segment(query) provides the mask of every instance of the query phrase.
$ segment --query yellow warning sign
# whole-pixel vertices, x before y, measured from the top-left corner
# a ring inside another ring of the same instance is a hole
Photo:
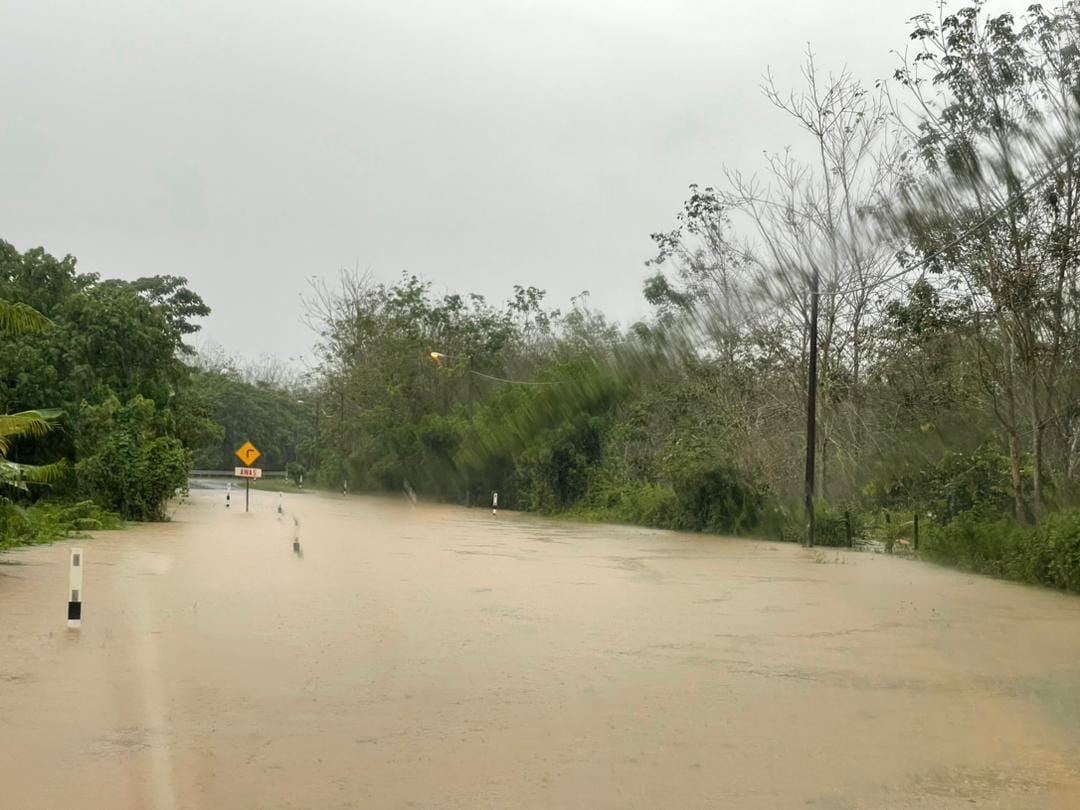
[[[246,441],[240,448],[235,451],[235,455],[246,465],[250,466],[261,456],[261,452],[249,441]]]

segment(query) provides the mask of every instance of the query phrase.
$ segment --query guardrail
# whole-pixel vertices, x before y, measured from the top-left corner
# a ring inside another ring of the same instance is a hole
[[[233,469],[225,470],[191,470],[188,477],[197,478],[235,478]],[[263,478],[286,478],[286,471],[282,470],[263,470],[262,475]]]

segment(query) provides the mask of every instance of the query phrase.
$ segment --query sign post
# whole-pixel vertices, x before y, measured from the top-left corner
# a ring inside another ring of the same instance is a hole
[[[235,451],[235,455],[240,459],[245,466],[235,468],[234,473],[236,477],[241,477],[245,479],[245,512],[250,512],[250,482],[252,478],[261,478],[262,469],[250,467],[262,454],[250,441],[246,441],[242,446]]]

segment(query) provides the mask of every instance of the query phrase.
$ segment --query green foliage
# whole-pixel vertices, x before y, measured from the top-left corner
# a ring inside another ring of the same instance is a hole
[[[864,494],[873,503],[885,508],[897,508],[919,503],[940,522],[947,523],[962,514],[977,508],[1006,513],[1013,501],[1008,458],[994,443],[986,443],[968,452],[947,450],[934,462],[918,465],[911,463],[892,473],[888,479],[871,482],[864,489]]]
[[[288,463],[286,470],[287,479],[295,484],[301,485],[307,472],[306,467],[299,462],[294,461]]]
[[[177,438],[163,435],[162,414],[156,411],[151,401],[137,397],[124,406],[114,396],[99,406],[83,406],[79,416],[79,460],[75,467],[80,493],[129,520],[164,520],[167,501],[186,488],[192,457]]]
[[[52,542],[87,531],[119,528],[124,524],[118,515],[103,510],[92,501],[70,503],[41,501],[32,505],[21,505],[8,500],[0,502],[0,549],[23,545],[29,545]]]
[[[31,307],[21,302],[17,303],[0,300],[0,333],[8,335],[14,335],[44,332],[53,325],[46,317]]]
[[[1080,592],[1080,510],[1068,510],[1051,515],[1035,526],[1020,524],[1008,517],[991,517],[972,512],[947,525],[929,527],[922,544],[922,553],[928,558],[979,573],[1076,592]]]
[[[192,320],[210,312],[181,276],[149,277],[132,282],[100,279],[96,274],[79,274],[73,256],[59,260],[38,248],[21,253],[0,240],[0,324],[10,325],[12,334],[0,343],[0,399],[7,411],[23,411],[0,418],[0,431],[5,437],[4,483],[51,482],[56,495],[90,497],[132,519],[162,519],[165,500],[184,486],[191,457],[183,445],[195,446],[222,432],[207,415],[189,404],[190,373],[179,358],[188,351],[182,340],[199,328]],[[33,411],[44,404],[57,408],[54,412]],[[61,429],[46,432],[54,424]]]
[[[879,536],[881,532],[868,512],[854,504],[832,503],[818,500],[815,504],[815,545],[830,547],[845,547],[849,546],[848,533],[848,524],[850,520],[851,544],[856,544],[870,535],[872,525],[874,535]],[[804,506],[792,503],[776,507],[766,521],[763,533],[790,542],[804,543],[806,528]]]
[[[589,520],[618,523],[624,523],[661,528],[678,528],[680,507],[675,491],[669,486],[643,483],[633,484],[624,484],[591,492],[587,500],[579,503],[569,512],[574,516]]]
[[[41,465],[22,464],[8,458],[15,441],[20,438],[39,438],[51,431],[55,420],[61,413],[57,410],[28,410],[17,413],[0,415],[0,487],[29,493],[29,484],[49,484],[60,478],[65,468],[63,462]],[[25,304],[0,300],[0,334],[13,336],[47,332],[52,326],[52,322],[35,309]]]
[[[315,457],[315,408],[322,406],[314,401],[309,404],[299,393],[264,382],[250,382],[231,370],[197,370],[192,372],[190,385],[183,393],[177,406],[178,430],[183,425],[186,444],[194,450],[195,466],[201,469],[227,469],[235,465],[234,451],[246,441],[251,440],[261,452],[259,465],[267,469],[283,469],[291,462],[309,461]]]
[[[766,504],[766,494],[761,484],[748,475],[728,465],[695,466],[675,475],[673,484],[678,506],[676,528],[725,534],[742,534],[755,529],[759,523]]]
[[[520,482],[522,503],[528,509],[545,512],[557,512],[568,508],[586,494],[591,471],[600,458],[602,432],[606,424],[604,417],[584,414],[578,418],[543,432],[527,446],[517,459],[517,471]]]

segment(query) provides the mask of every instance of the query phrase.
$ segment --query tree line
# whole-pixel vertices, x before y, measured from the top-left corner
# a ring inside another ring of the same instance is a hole
[[[242,370],[197,354],[187,342],[211,310],[180,276],[151,276],[128,282],[80,272],[74,257],[56,258],[39,248],[22,252],[0,240],[0,414],[0,517],[0,545],[52,539],[68,531],[116,525],[116,516],[132,520],[164,520],[168,501],[186,489],[192,463],[222,469],[231,466],[231,451],[250,436],[258,435],[268,462],[277,466],[296,459],[305,440],[305,415],[292,393],[270,381],[253,379]]]
[[[924,553],[1001,573],[1020,540],[999,543],[1002,525],[1017,526],[1026,548],[1051,547],[1051,558],[1016,576],[1063,584],[1051,571],[1080,565],[1080,535],[1039,541],[1034,525],[1052,513],[1067,514],[1080,493],[1079,346],[1077,129],[1080,98],[1080,6],[1072,1],[1052,10],[1033,5],[1023,16],[994,15],[980,2],[913,18],[908,49],[889,81],[868,85],[846,71],[826,73],[808,51],[801,85],[788,90],[766,73],[761,92],[803,136],[793,148],[767,152],[758,171],[726,170],[709,185],[695,184],[672,224],[652,234],[656,248],[643,292],[654,313],[622,331],[579,299],[566,313],[547,309],[541,290],[517,287],[513,299],[496,307],[478,296],[434,295],[426,281],[407,275],[391,285],[347,273],[338,286],[313,289],[306,312],[321,336],[316,382],[323,415],[317,444],[322,474],[368,488],[397,490],[406,482],[434,497],[474,503],[497,489],[506,506],[698,530],[760,532],[795,540],[801,533],[812,312],[817,304],[816,478],[821,542],[846,542],[851,534],[876,533],[888,542],[909,539],[916,511],[924,521]]]
[[[924,522],[923,554],[978,570],[1076,589],[1080,578],[1080,399],[1077,136],[1080,95],[1080,3],[994,16],[978,2],[913,18],[906,54],[888,81],[867,84],[846,71],[827,73],[808,50],[801,85],[786,89],[767,73],[760,88],[778,118],[793,123],[801,138],[789,148],[766,152],[757,171],[727,169],[707,184],[694,184],[672,222],[656,231],[643,290],[651,316],[622,329],[578,296],[565,311],[550,307],[542,290],[521,285],[501,304],[474,294],[434,294],[430,282],[407,273],[389,284],[355,272],[309,289],[303,315],[318,336],[315,366],[302,375],[247,374],[224,359],[193,355],[182,343],[206,308],[181,278],[117,282],[76,274],[73,261],[5,249],[0,298],[34,307],[55,325],[47,334],[6,338],[2,387],[7,412],[58,406],[65,429],[13,445],[28,463],[72,460],[62,486],[131,517],[161,513],[137,505],[141,471],[175,455],[177,472],[155,491],[167,494],[185,465],[229,466],[234,445],[255,436],[269,463],[330,487],[417,494],[458,503],[485,503],[497,489],[501,506],[687,530],[762,534],[792,541],[802,536],[809,355],[815,342],[819,372],[814,419],[819,542],[840,544],[870,534],[890,544],[909,538],[915,512]],[[134,342],[118,339],[119,325],[142,330]]]

